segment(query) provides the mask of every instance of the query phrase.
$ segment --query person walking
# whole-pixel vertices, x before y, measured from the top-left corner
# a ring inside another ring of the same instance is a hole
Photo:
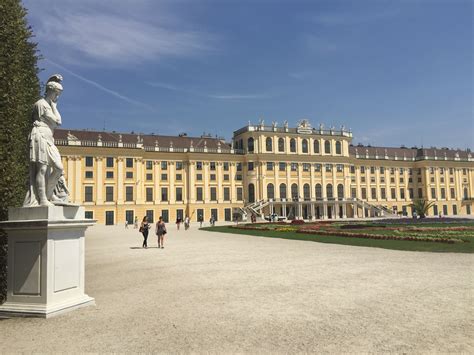
[[[150,227],[151,228],[150,223],[149,225],[146,215],[142,220],[139,231],[141,232],[144,238],[142,247],[145,248],[147,248],[147,240]]]
[[[164,248],[164,237],[167,232],[165,223],[164,222],[161,216],[160,216],[158,221],[156,224],[155,232],[158,238],[158,248]]]
[[[186,216],[185,219],[184,223],[185,229],[186,230],[188,230],[190,226],[190,220],[189,216]]]
[[[180,230],[180,226],[182,222],[182,220],[179,216],[176,220],[177,230]]]
[[[204,217],[200,214],[199,213],[198,220],[200,224],[200,228],[202,228],[203,218]]]

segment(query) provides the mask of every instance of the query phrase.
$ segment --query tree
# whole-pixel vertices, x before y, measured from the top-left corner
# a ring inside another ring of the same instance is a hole
[[[434,201],[430,202],[423,199],[416,199],[410,206],[412,207],[420,218],[424,218],[428,212],[428,211],[435,203]]]
[[[29,149],[28,144],[28,135],[31,128],[30,116],[33,103],[39,98],[40,88],[37,63],[38,59],[36,44],[31,41],[33,35],[32,30],[26,19],[26,11],[19,0],[2,0],[0,5],[0,118],[1,122],[0,143],[0,220],[7,220],[7,206],[20,206],[25,196],[28,180]],[[0,229],[0,304],[4,302],[6,288],[7,238],[5,232]]]

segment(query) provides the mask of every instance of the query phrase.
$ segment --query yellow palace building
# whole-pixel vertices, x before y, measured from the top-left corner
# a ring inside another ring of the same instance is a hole
[[[140,221],[146,214],[152,222],[159,216],[170,222],[189,216],[193,222],[202,219],[207,222],[212,215],[217,221],[230,221],[236,218],[245,218],[252,214],[260,217],[274,213],[283,217],[313,220],[355,218],[412,214],[411,204],[414,199],[421,198],[435,203],[427,215],[471,215],[474,201],[474,159],[469,151],[453,150],[445,148],[398,148],[352,145],[352,132],[344,128],[311,127],[308,121],[302,119],[294,129],[287,124],[266,126],[263,121],[256,125],[250,124],[234,132],[231,144],[209,136],[200,137],[149,135],[81,130],[55,130],[55,140],[62,156],[71,201],[85,206],[87,218],[97,219],[99,223],[112,224],[132,223],[137,216]]]

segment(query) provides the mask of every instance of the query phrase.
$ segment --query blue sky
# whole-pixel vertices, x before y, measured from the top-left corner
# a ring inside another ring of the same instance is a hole
[[[355,1],[186,0],[163,1],[153,0],[23,0],[43,58],[39,64],[43,82],[50,74],[58,72],[64,76],[64,91],[59,104],[65,128],[85,128],[147,133],[200,135],[204,132],[229,138],[235,130],[262,117],[267,122],[288,120],[293,127],[299,119],[306,118],[314,125],[351,127],[354,134],[354,143],[391,146],[445,146],[453,148],[474,148],[473,89],[473,3],[469,0],[363,0]]]

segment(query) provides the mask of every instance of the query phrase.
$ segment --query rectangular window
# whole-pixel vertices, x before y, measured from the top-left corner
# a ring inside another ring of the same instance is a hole
[[[126,158],[126,168],[133,168],[133,158]]]
[[[95,218],[93,216],[93,211],[85,211],[85,218],[87,219],[91,219]]]
[[[225,171],[229,171],[229,164],[228,162],[224,162],[223,165],[223,170]]]
[[[296,163],[291,163],[291,171],[297,171],[298,164]]]
[[[224,187],[223,191],[224,197],[223,195],[224,201],[230,201],[230,188],[228,187]]]
[[[450,195],[451,199],[455,199],[456,198],[455,195],[455,190],[454,188],[450,188]]]
[[[361,183],[365,183],[366,181],[366,180],[365,176],[362,176],[361,179]]]
[[[106,171],[106,179],[113,179],[114,177],[114,172],[112,171]]]
[[[307,163],[303,163],[303,171],[305,172],[309,172],[311,167],[311,164]]]
[[[266,170],[269,171],[273,171],[273,166],[274,168],[273,162],[267,162],[266,165]]]
[[[315,164],[314,165],[314,169],[316,172],[320,172],[321,170],[321,164],[317,164],[319,163]]]
[[[126,174],[126,179],[133,179],[133,172],[131,171],[127,171]]]
[[[216,179],[216,174],[210,174],[210,179],[211,181],[215,181]]]
[[[146,180],[148,181],[152,181],[153,179],[153,174],[151,173],[147,173],[146,176]]]
[[[338,164],[336,165],[337,171],[338,172],[343,172],[343,165],[342,164]]]
[[[390,174],[393,175],[395,174],[395,168],[390,168]]]
[[[236,196],[238,201],[242,201],[243,199],[243,188],[241,187],[237,187],[237,188],[236,192],[237,190]]]
[[[198,181],[202,181],[203,179],[203,175],[201,174],[196,174],[196,180]]]
[[[409,198],[412,199],[414,198],[414,192],[413,188],[409,188],[408,190],[409,192]]]
[[[168,162],[166,161],[162,161],[161,164],[161,169],[163,170],[167,170],[168,166]]]
[[[168,188],[164,187],[162,188],[161,189],[161,201],[165,202],[168,201]]]
[[[443,205],[442,207],[443,211],[443,215],[447,215],[448,213],[448,207],[447,205]]]
[[[144,163],[146,164],[146,169],[149,170],[153,169],[153,161],[148,160]]]
[[[404,179],[405,178],[401,177],[400,176],[399,181],[402,185],[404,183]]]
[[[452,206],[453,211],[453,215],[457,215],[457,206],[455,205]]]
[[[325,167],[326,172],[331,172],[332,170],[332,164],[326,164]]]
[[[435,216],[438,215],[438,206],[437,205],[433,205],[433,213]]]
[[[418,188],[418,198],[422,198],[423,196],[423,192],[422,188]]]
[[[385,188],[381,188],[381,199],[386,199],[386,190]]]
[[[400,199],[405,199],[405,192],[404,188],[401,188],[400,191]]]
[[[226,208],[224,209],[225,221],[231,221],[231,210],[230,208]]]
[[[128,224],[133,224],[134,222],[134,211],[132,210],[126,210],[125,213],[125,218]]]
[[[254,169],[254,163],[252,162],[248,162],[247,165],[247,170],[249,171],[253,171]]]
[[[380,177],[380,182],[383,183],[385,183],[385,177],[383,176]]]
[[[363,166],[360,167],[360,172],[361,174],[365,174],[365,167]]]
[[[161,216],[163,220],[163,222],[168,223],[169,221],[169,211],[165,209],[161,211]]]
[[[395,178],[393,177],[390,178],[390,183],[393,183],[391,184],[395,183]]]
[[[242,171],[242,162],[241,164],[240,162],[236,164],[236,170],[238,171]]]
[[[146,202],[152,202],[153,200],[153,188],[149,187],[147,187],[146,190]]]
[[[201,161],[197,161],[199,162],[196,162],[196,170],[202,170],[203,164]]]
[[[115,224],[114,217],[114,211],[106,211],[105,214],[105,224],[108,225],[113,225]]]
[[[177,221],[179,218],[182,222],[184,220],[184,216],[183,218],[184,213],[183,209],[177,209],[176,211],[176,215]]]
[[[367,199],[367,192],[366,188],[361,188],[362,197],[361,198],[365,200]]]
[[[404,174],[404,168],[400,168],[399,170],[400,174]]]
[[[351,198],[356,198],[356,194],[357,190],[356,188],[351,188]]]
[[[84,193],[84,202],[93,202],[93,187],[91,186],[85,186]]]
[[[385,168],[384,167],[380,167],[380,174],[385,174]]]
[[[106,167],[109,168],[113,168],[114,166],[114,158],[112,157],[107,157],[106,160]]]
[[[377,199],[377,197],[376,188],[371,188],[371,197],[373,200]]]
[[[279,171],[285,171],[286,169],[286,163],[284,162],[279,162]]]
[[[223,177],[224,182],[225,181],[229,181],[229,176],[230,178],[229,174],[224,174]]]
[[[199,201],[203,201],[203,188],[201,187],[197,187],[196,190],[196,200]]]
[[[375,177],[371,176],[370,181],[371,183],[375,183]]]
[[[446,199],[446,197],[445,188],[441,188],[440,193],[441,191],[441,199]]]
[[[85,178],[88,179],[92,179],[93,177],[93,171],[85,171]]]
[[[211,216],[215,219],[213,220],[217,222],[218,220],[218,210],[216,209],[211,209]]]
[[[176,181],[182,181],[182,174],[176,174]]]
[[[371,174],[375,174],[375,167],[371,166],[370,168],[370,172]]]
[[[242,175],[238,174],[237,174],[235,178],[236,178],[237,181],[242,181]]]
[[[176,195],[175,200],[178,201],[183,201],[183,189],[181,187],[177,187],[176,190]]]
[[[93,157],[89,156],[86,156],[85,159],[85,166],[88,167],[93,167]]]
[[[126,186],[126,201],[131,202],[129,201],[133,201],[134,198],[133,193],[133,186]]]
[[[162,173],[161,176],[161,180],[163,181],[167,181],[168,179],[168,174],[164,173]]]
[[[196,212],[196,220],[197,222],[204,221],[205,216],[204,214],[204,210],[202,209],[197,209]]]
[[[351,165],[350,168],[350,172],[351,174],[355,174],[355,166]]]
[[[216,169],[216,163],[214,162],[210,162],[210,169],[211,171],[215,171]]]
[[[396,190],[395,188],[391,188],[391,199],[396,199]]]
[[[114,187],[112,186],[106,186],[106,202],[113,202],[114,200]]]
[[[215,187],[211,187],[210,190],[210,200],[213,201],[217,201],[217,188]]]
[[[183,168],[183,162],[178,161],[177,163],[176,161],[176,170],[182,170]]]
[[[146,210],[146,214],[147,220],[149,223],[154,223],[154,210]]]
[[[436,190],[435,188],[431,188],[431,197],[432,199],[436,199]]]

